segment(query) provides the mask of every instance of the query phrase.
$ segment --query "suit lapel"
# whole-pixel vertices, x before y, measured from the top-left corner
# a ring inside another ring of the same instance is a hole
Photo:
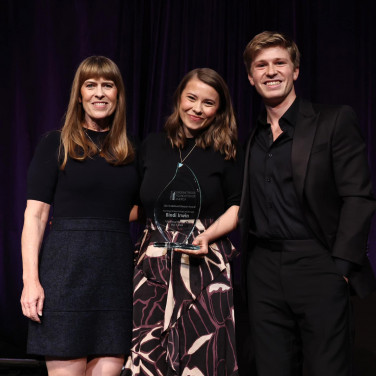
[[[311,103],[303,100],[301,100],[298,115],[297,122],[295,128],[293,140],[291,156],[292,166],[292,172],[297,194],[300,201],[302,201],[304,185],[310,155],[318,123],[319,113],[316,113],[313,108]]]

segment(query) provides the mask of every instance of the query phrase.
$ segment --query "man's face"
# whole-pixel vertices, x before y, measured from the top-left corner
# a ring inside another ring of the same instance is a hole
[[[255,88],[267,105],[275,106],[296,97],[294,86],[294,81],[298,78],[299,68],[294,68],[292,61],[288,52],[285,48],[277,46],[263,49],[256,56],[251,65],[250,72],[248,76],[250,82]]]

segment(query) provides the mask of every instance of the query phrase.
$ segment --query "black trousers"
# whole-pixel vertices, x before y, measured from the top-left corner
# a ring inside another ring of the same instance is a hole
[[[247,269],[247,282],[251,330],[255,348],[256,365],[259,376],[298,376],[302,375],[303,359],[310,376],[351,376],[351,360],[352,347],[351,324],[351,310],[348,285],[336,267],[329,252],[318,244],[310,247],[293,247],[289,250],[276,250],[280,247],[256,246],[249,255]]]

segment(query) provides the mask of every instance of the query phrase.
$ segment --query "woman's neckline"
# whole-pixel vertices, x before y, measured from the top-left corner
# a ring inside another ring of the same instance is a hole
[[[94,130],[89,128],[83,127],[84,131],[87,132],[91,132],[95,134],[104,134],[109,132],[109,130]]]

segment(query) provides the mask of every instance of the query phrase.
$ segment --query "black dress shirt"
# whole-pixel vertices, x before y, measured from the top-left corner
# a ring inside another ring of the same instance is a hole
[[[271,125],[267,123],[266,110],[261,114],[258,120],[258,127],[251,150],[250,161],[250,193],[253,219],[250,232],[258,238],[277,239],[310,239],[314,237],[305,222],[295,189],[292,176],[291,151],[299,102],[297,98],[278,122],[283,133],[274,141],[271,129]]]
[[[252,208],[250,233],[260,239],[275,239],[290,240],[313,239],[314,236],[306,222],[296,193],[292,175],[291,152],[300,99],[296,98],[294,102],[278,122],[283,133],[274,142],[271,129],[271,125],[267,123],[267,115],[265,110],[259,117],[255,136],[250,152],[249,172],[251,204]],[[342,259],[334,258],[335,263],[344,276],[348,276],[353,268],[352,263]]]

